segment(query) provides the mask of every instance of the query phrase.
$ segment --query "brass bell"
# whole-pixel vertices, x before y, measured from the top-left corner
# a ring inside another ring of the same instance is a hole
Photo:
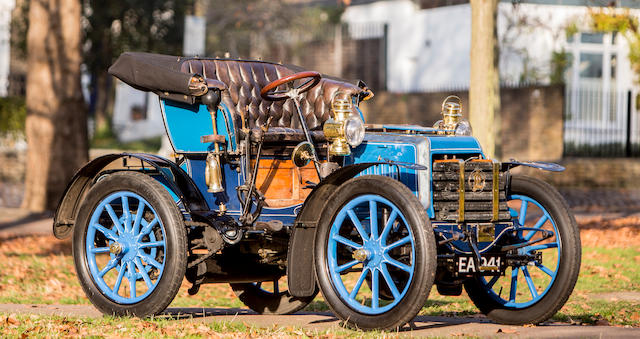
[[[218,159],[213,153],[209,153],[206,159],[205,174],[205,181],[208,188],[207,191],[211,193],[219,193],[224,191],[224,187],[222,186],[222,182],[221,167],[219,163]]]

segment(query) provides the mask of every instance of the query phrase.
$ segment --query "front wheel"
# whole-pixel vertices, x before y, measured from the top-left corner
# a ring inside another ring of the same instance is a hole
[[[463,285],[470,298],[480,311],[498,323],[517,325],[541,323],[552,317],[567,301],[577,281],[581,258],[581,246],[577,224],[560,194],[550,185],[535,178],[520,176],[513,176],[508,201],[509,208],[517,227],[535,228],[551,232],[554,235],[547,239],[541,237],[542,232],[527,230],[517,231],[513,243],[523,243],[539,241],[530,245],[516,250],[518,255],[529,257],[541,256],[541,260],[527,262],[523,261],[510,265],[504,277],[496,276],[490,279],[478,277],[469,280]]]
[[[77,275],[87,297],[102,313],[119,316],[132,315],[143,317],[158,314],[166,308],[178,292],[185,273],[187,256],[186,243],[186,230],[179,211],[174,201],[162,185],[149,176],[135,172],[119,172],[107,176],[95,184],[88,193],[82,205],[75,225],[73,241],[73,254]]]
[[[340,186],[328,201],[318,225],[315,241],[314,258],[319,286],[327,303],[337,316],[353,327],[364,329],[396,329],[415,317],[427,299],[434,280],[436,265],[436,255],[434,235],[425,209],[409,189],[398,181],[382,176],[363,176],[349,180]]]

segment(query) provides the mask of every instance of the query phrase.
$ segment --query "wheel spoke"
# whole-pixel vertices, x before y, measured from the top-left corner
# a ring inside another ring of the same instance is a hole
[[[511,277],[511,281],[510,292],[509,301],[511,302],[515,302],[517,289],[517,283],[519,267],[514,267],[516,268],[512,268]]]
[[[142,277],[146,284],[149,289],[153,288],[153,284],[150,278],[141,261],[139,257],[135,257],[135,264],[142,276]]]
[[[117,234],[112,231],[113,230],[108,229],[101,225],[97,223],[95,223],[91,226],[93,227],[97,230],[104,234],[109,240],[116,241],[118,237]]]
[[[526,250],[529,252],[538,250],[542,250],[552,248],[556,248],[558,247],[558,243],[556,242],[552,242],[554,243],[548,243],[526,247]]]
[[[522,267],[523,274],[524,276],[530,292],[533,299],[535,299],[538,295],[535,285],[531,277],[527,268],[528,267]]]
[[[102,277],[117,265],[118,261],[119,261],[118,257],[115,257],[111,259],[103,269],[99,272],[99,276]]]
[[[528,206],[528,201],[524,200],[521,200],[521,206],[519,214],[519,218],[518,221],[521,226],[524,226],[525,222],[526,215]]]
[[[383,244],[386,244],[386,240],[392,228],[393,224],[397,218],[398,212],[394,209],[389,216],[389,217],[380,237],[380,240],[381,238]]]
[[[139,243],[139,247],[141,248],[156,247],[160,247],[165,245],[165,241],[156,241],[154,242],[143,242]]]
[[[547,215],[545,214],[539,219],[533,227],[534,228],[539,229],[548,219]],[[525,237],[525,240],[529,241],[534,235],[534,234],[539,232],[531,230]]]
[[[136,216],[132,227],[134,236],[135,235],[137,235],[139,231],[140,224],[144,213],[145,204],[144,202],[139,200],[139,203],[138,208],[136,212]]]
[[[497,275],[493,277],[492,278],[487,284],[487,288],[489,289],[492,289],[496,282],[499,280],[500,277],[501,276]]]
[[[553,271],[552,271],[548,268],[542,264],[538,263],[536,263],[536,267],[537,267],[541,270],[548,275],[552,277],[554,273]]]
[[[383,263],[381,266],[381,272],[386,282],[386,283],[390,290],[394,298],[394,299],[398,299],[400,297],[400,293],[397,288],[397,287],[390,274],[386,266],[387,265]]]
[[[409,273],[412,271],[412,267],[408,265],[402,263],[394,259],[387,256],[386,258],[386,262],[406,272],[410,272]]]
[[[135,278],[136,273],[132,262],[128,262],[127,264],[128,276],[130,291],[130,298],[136,298],[136,276]]]
[[[158,222],[158,218],[157,217],[155,218],[145,226],[143,228],[138,235],[138,239],[141,239],[143,236],[148,234],[149,233],[150,233],[153,228]]]
[[[332,237],[332,239],[343,244],[353,248],[358,249],[362,247],[362,245],[356,243],[348,239],[336,234],[335,233]]]
[[[115,284],[113,288],[113,292],[117,295],[121,285],[124,275],[126,268],[125,269],[124,265],[121,265],[119,270],[118,271],[118,276],[116,280]]]
[[[350,294],[350,296],[353,300],[356,297],[365,279],[368,272],[368,268],[364,268],[356,284]]]
[[[379,277],[378,270],[374,268],[374,269],[371,270],[372,276],[371,280],[372,290],[372,296],[371,307],[376,310],[379,306]]]
[[[370,200],[369,202],[370,214],[370,231],[371,235],[370,238],[373,239],[377,239],[378,237],[378,221],[377,208],[377,204],[375,200]]]
[[[105,204],[105,209],[110,217],[117,231],[120,235],[124,233],[124,230],[122,229],[122,225],[120,224],[119,219],[110,204]]]
[[[129,231],[131,227],[131,216],[130,212],[129,207],[128,197],[123,195],[121,198],[123,214],[123,223],[124,229],[125,231]]]
[[[347,212],[352,222],[356,228],[359,234],[363,240],[369,239],[369,237],[363,227],[360,221],[353,210],[351,209],[347,211]]]
[[[275,280],[273,281],[274,285],[274,289],[273,287],[274,293],[275,295],[276,293],[276,295],[280,293],[279,290],[278,280]]]
[[[409,235],[389,245],[384,248],[384,252],[387,252],[394,248],[405,244],[410,242],[411,240],[411,235]]]
[[[162,264],[161,264],[151,257],[145,253],[141,253],[137,254],[143,259],[146,261],[145,262],[157,268],[157,269],[161,269],[162,268]]]
[[[337,267],[335,271],[338,273],[340,273],[348,269],[349,269],[359,263],[359,261],[358,260],[354,260],[352,261]]]
[[[99,247],[97,248],[92,248],[91,251],[93,253],[108,253],[110,251],[109,247]]]

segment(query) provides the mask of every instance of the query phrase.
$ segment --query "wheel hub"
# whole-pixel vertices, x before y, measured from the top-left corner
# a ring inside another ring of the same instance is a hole
[[[369,251],[363,248],[361,248],[354,251],[352,257],[360,262],[363,262],[368,259],[370,255]]]
[[[118,242],[113,242],[109,247],[110,254],[111,253],[115,255],[119,255],[123,250],[123,249],[122,245]]]

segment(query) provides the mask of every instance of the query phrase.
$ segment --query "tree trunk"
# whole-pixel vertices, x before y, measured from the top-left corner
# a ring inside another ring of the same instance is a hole
[[[469,96],[470,104],[470,121],[474,131],[474,135],[478,138],[487,156],[501,158],[501,127],[499,81],[499,71],[498,67],[499,57],[496,22],[498,0],[471,0],[472,24],[470,57],[471,61],[470,90]]]
[[[54,210],[73,174],[88,160],[87,124],[86,109],[82,96],[80,77],[81,73],[81,4],[79,0],[31,0],[29,13],[30,25],[27,36],[27,61],[28,67],[26,96],[27,110],[26,133],[28,145],[25,192],[23,208],[33,211]]]

